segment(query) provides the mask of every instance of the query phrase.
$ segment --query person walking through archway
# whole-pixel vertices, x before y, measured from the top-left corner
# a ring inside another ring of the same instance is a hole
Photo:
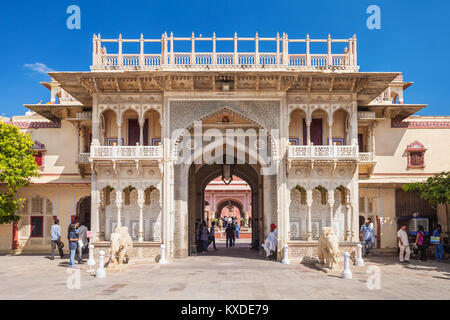
[[[225,228],[226,240],[226,246],[228,249],[229,245],[231,248],[234,244],[235,232],[235,228],[232,223],[228,223],[226,229]]]
[[[215,251],[216,250],[217,251],[215,240],[215,223],[214,220],[211,224],[211,227],[209,233],[209,235],[208,248],[211,243],[212,243]]]
[[[207,251],[209,236],[208,228],[207,227],[206,222],[203,222],[201,228],[201,235],[202,251],[208,252]]]

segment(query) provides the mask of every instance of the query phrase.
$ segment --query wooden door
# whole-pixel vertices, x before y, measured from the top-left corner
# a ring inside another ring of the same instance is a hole
[[[322,136],[323,138],[323,132],[322,119],[312,119],[311,128],[311,142],[315,145],[323,145]],[[305,120],[303,120],[303,144],[307,146],[307,128]]]
[[[364,152],[364,145],[363,134],[358,134],[358,140],[359,148],[359,152]]]
[[[140,141],[140,130],[139,123],[137,119],[129,119],[128,122],[128,145],[131,146],[135,146],[137,142],[138,144]],[[144,145],[148,145],[148,120],[146,120],[144,126],[143,131],[144,141]]]

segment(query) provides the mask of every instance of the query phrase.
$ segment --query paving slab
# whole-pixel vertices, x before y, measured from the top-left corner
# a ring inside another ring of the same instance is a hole
[[[234,300],[313,299],[364,299],[368,300],[391,299],[450,299],[450,263],[447,261],[439,263],[431,260],[426,262],[414,261],[410,264],[400,264],[395,257],[378,256],[366,258],[364,267],[351,267],[354,279],[348,280],[343,279],[337,274],[327,274],[310,265],[298,264],[284,265],[278,262],[261,257],[258,252],[249,249],[249,244],[240,240],[235,247],[225,248],[224,243],[217,243],[218,251],[212,250],[184,260],[176,260],[166,265],[148,263],[130,264],[124,272],[111,273],[104,279],[98,279],[88,273],[86,265],[79,265],[80,269],[75,272],[68,268],[68,259],[49,260],[47,256],[0,256],[0,300],[30,299],[34,300],[49,299],[66,299],[70,298],[102,300],[109,299],[158,299],[167,300],[178,299],[182,300],[201,299],[213,300],[230,299]],[[373,275],[366,272],[371,265],[378,268],[380,279],[380,288],[370,290],[367,285],[368,278]],[[420,296],[416,293],[420,286]]]

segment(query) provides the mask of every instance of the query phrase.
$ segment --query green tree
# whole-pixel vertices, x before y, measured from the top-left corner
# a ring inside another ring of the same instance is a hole
[[[448,206],[450,203],[450,172],[443,172],[441,173],[429,178],[424,182],[415,182],[403,186],[404,191],[418,191],[421,198],[427,201],[431,204],[435,206],[440,205],[438,204],[444,205],[446,211],[447,229],[447,234],[450,235],[449,223]]]
[[[0,224],[8,223],[20,220],[19,209],[21,208],[23,200],[16,197],[18,189],[29,184],[31,177],[38,177],[38,167],[34,158],[35,151],[33,149],[34,144],[30,136],[19,131],[18,127],[0,121],[0,182],[1,186],[0,201]]]

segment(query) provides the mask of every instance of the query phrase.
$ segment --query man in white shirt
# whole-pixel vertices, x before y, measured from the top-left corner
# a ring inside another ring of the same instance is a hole
[[[399,258],[401,263],[405,262],[409,264],[410,254],[410,249],[409,244],[408,235],[406,231],[406,224],[402,224],[397,234],[399,248],[400,248]]]

